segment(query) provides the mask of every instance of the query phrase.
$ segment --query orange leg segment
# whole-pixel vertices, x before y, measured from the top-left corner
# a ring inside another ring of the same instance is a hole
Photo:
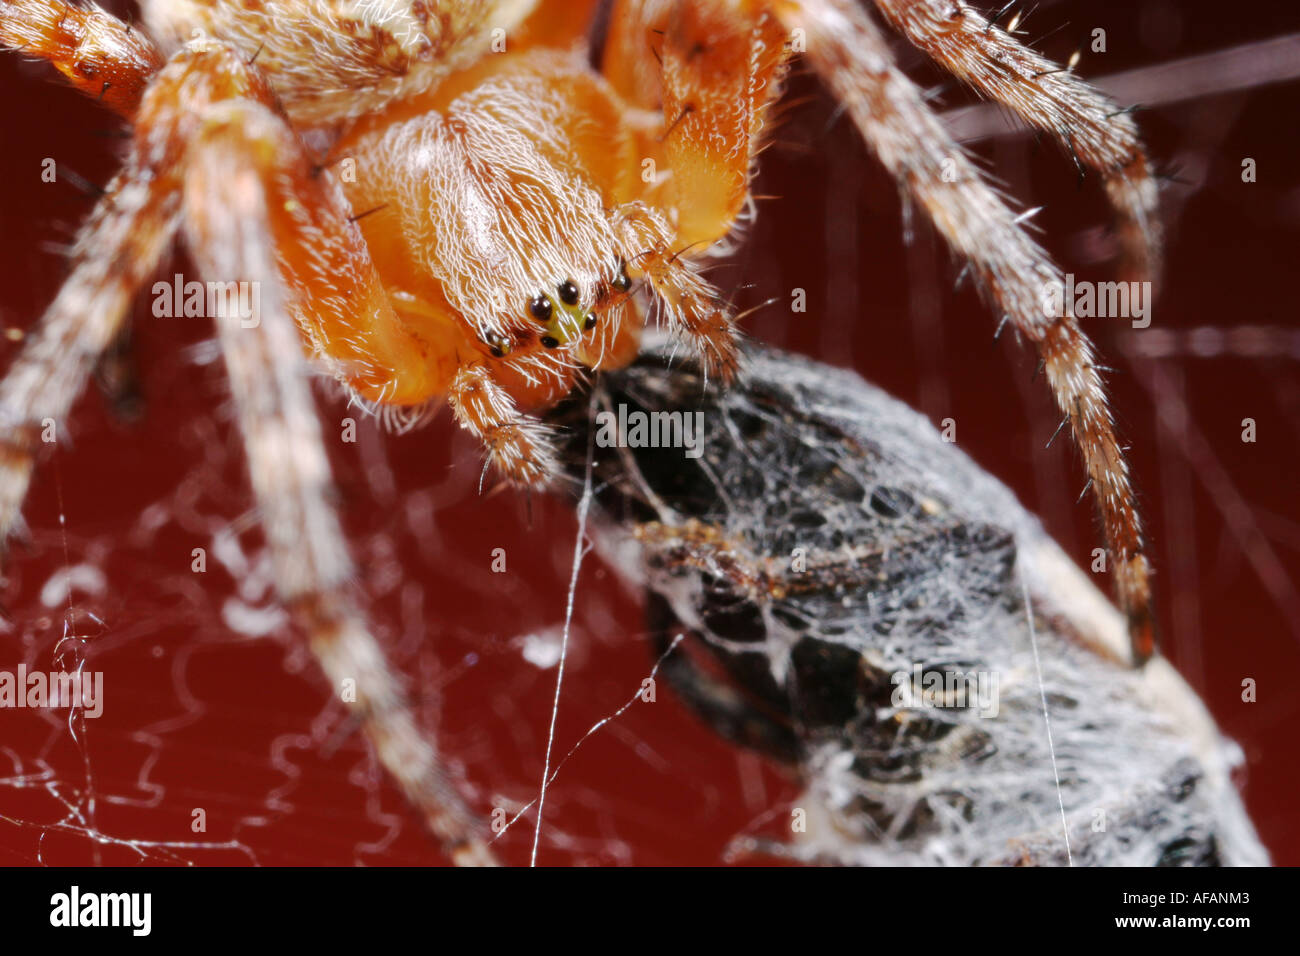
[[[126,118],[133,116],[151,76],[163,65],[162,56],[154,44],[141,32],[94,6],[82,6],[48,0],[0,0],[0,45],[48,61],[60,71],[74,87]]]

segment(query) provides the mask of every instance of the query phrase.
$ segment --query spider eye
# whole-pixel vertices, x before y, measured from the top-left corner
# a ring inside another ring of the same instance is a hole
[[[557,286],[557,293],[560,299],[565,305],[572,306],[576,305],[579,300],[579,291],[575,284],[569,279]]]
[[[594,312],[587,315],[587,316],[584,322],[584,330],[592,330],[597,324],[597,317]]]
[[[548,335],[542,337],[540,341],[545,348],[552,349],[558,347],[560,343],[559,340],[552,336]]]
[[[500,336],[494,332],[488,332],[484,337],[483,341],[488,345],[490,353],[495,357],[499,358],[509,353],[512,349],[512,345],[510,341]]]
[[[538,295],[529,301],[528,307],[530,314],[539,321],[544,322],[548,321],[551,317],[553,312],[553,307],[551,301],[545,295]]]

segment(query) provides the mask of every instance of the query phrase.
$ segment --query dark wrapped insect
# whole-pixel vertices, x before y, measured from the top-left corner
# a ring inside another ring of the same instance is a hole
[[[594,394],[568,403],[551,416],[567,428],[566,467],[580,481],[592,470],[591,532],[602,555],[633,585],[645,589],[651,622],[664,651],[679,632],[691,642],[667,654],[661,672],[688,705],[718,732],[792,767],[807,788],[791,808],[791,838],[780,846],[739,838],[735,850],[779,852],[800,860],[875,865],[1249,865],[1269,862],[1230,778],[1241,752],[1221,735],[1200,700],[1163,657],[1132,667],[1123,618],[1005,488],[939,435],[925,418],[852,374],[770,350],[750,349],[740,384],[726,391],[706,386],[695,365],[670,360],[671,346],[658,342],[627,370],[602,376]]]

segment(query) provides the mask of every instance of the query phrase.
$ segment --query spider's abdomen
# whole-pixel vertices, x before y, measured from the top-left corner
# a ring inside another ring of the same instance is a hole
[[[510,30],[526,19],[537,0],[443,0],[435,5],[382,0],[359,3],[330,0],[142,0],[143,13],[151,35],[171,54],[183,44],[204,37],[233,43],[247,58],[255,57],[295,123],[322,124],[361,115],[400,98],[418,94],[454,71],[469,64],[489,50],[493,30]]]

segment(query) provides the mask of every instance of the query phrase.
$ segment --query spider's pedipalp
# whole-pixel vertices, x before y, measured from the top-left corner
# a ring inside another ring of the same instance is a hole
[[[713,286],[699,274],[693,263],[670,245],[673,234],[661,214],[644,203],[634,202],[620,207],[616,212],[615,227],[622,245],[621,254],[637,269],[643,273],[658,299],[669,330],[680,338],[704,362],[708,375],[726,384],[733,380],[739,368],[739,357],[733,320],[729,309]]]
[[[448,398],[457,422],[482,441],[486,449],[489,462],[511,483],[522,487],[541,486],[550,482],[559,472],[550,432],[541,422],[520,412],[513,398],[483,365],[467,365],[459,370],[452,382]]]
[[[874,0],[886,19],[912,42],[959,79],[1018,114],[1026,122],[1054,136],[1081,167],[1097,171],[1118,217],[1118,230],[1125,266],[1142,279],[1158,278],[1161,262],[1161,233],[1158,212],[1158,191],[1133,118],[1069,69],[1064,69],[1028,48],[1000,28],[994,26],[962,0]]]
[[[308,370],[277,268],[268,200],[275,192],[266,185],[279,175],[283,159],[278,152],[280,120],[262,105],[242,100],[213,108],[190,151],[184,188],[185,229],[197,266],[208,281],[248,281],[259,288],[259,308],[252,320],[228,310],[218,318],[218,335],[231,379],[232,392],[280,596],[306,634],[314,655],[335,689],[354,681],[356,700],[350,704],[384,767],[456,863],[489,865],[494,860],[427,737],[415,723],[398,680],[346,589],[353,570],[338,518],[329,502],[332,478],[308,382]]]
[[[1090,344],[1070,312],[1048,318],[1043,307],[1043,291],[1060,282],[1060,271],[1029,237],[924,102],[919,90],[895,65],[883,35],[866,14],[851,0],[784,0],[776,5],[790,27],[807,29],[809,57],[822,78],[846,108],[862,136],[892,176],[905,186],[954,250],[970,262],[985,294],[1038,349],[1059,407],[1069,417],[1102,518],[1120,602],[1128,618],[1134,659],[1142,662],[1154,651],[1154,619],[1147,560],[1126,459],[1115,435],[1112,419]]]

